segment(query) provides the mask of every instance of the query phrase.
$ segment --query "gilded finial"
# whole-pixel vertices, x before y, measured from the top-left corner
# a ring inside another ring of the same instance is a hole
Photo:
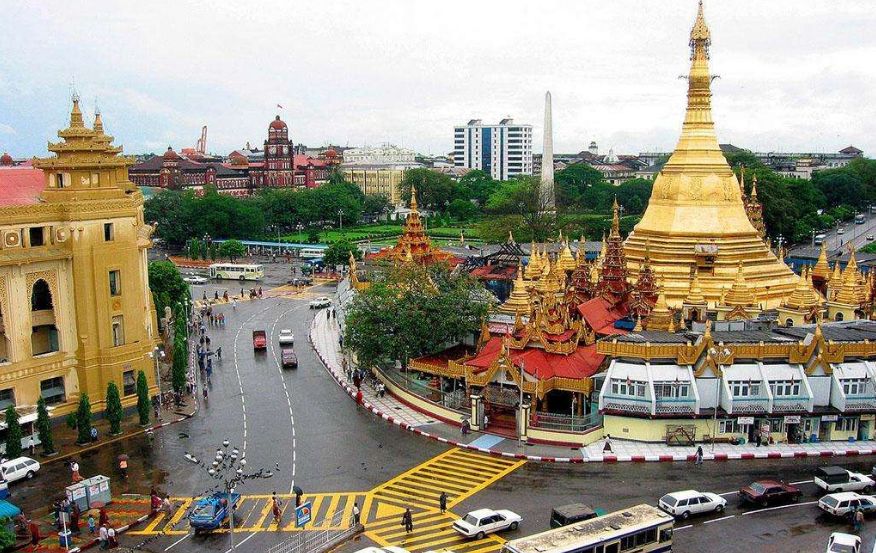
[[[70,117],[70,128],[84,128],[84,121],[80,110],[79,103],[79,96],[77,92],[73,92],[72,99],[73,106],[72,107]]]
[[[411,211],[418,211],[418,205],[416,195],[416,189],[414,185],[411,186],[411,190],[410,207]]]
[[[104,130],[102,122],[101,113],[97,102],[95,102],[95,117],[94,121],[93,130],[98,134],[104,134]]]
[[[753,173],[752,180],[752,187],[750,196],[751,200],[756,200],[757,198],[757,175]]]
[[[611,236],[619,236],[619,207],[616,195],[614,199],[613,210],[613,215],[611,232]]]
[[[690,39],[690,43],[692,47],[698,42],[703,41],[707,46],[710,42],[710,31],[705,21],[704,14],[704,9],[702,0],[699,0],[698,11],[694,26],[691,31]]]

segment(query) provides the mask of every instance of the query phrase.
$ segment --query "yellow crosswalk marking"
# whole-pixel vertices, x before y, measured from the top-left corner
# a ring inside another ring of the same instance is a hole
[[[147,533],[153,532],[158,525],[166,518],[166,512],[161,512],[142,530]]]

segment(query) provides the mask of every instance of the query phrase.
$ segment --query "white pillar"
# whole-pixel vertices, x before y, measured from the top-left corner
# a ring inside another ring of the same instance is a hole
[[[552,117],[551,94],[548,90],[545,95],[544,129],[543,144],[543,151],[541,173],[541,184],[540,189],[543,207],[547,211],[555,211],[554,172],[553,150],[552,139]]]

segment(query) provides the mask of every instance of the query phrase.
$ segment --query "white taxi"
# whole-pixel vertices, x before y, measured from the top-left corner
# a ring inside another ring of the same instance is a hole
[[[463,536],[471,538],[482,539],[485,535],[508,529],[512,530],[516,530],[523,518],[514,512],[506,510],[479,509],[470,512],[452,524],[452,528]]]

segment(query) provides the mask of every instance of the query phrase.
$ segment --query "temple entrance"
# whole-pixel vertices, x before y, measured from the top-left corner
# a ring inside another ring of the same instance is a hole
[[[487,430],[499,433],[509,433],[516,436],[516,419],[520,396],[519,388],[499,385],[495,383],[491,383],[483,389],[484,412],[488,419]]]

